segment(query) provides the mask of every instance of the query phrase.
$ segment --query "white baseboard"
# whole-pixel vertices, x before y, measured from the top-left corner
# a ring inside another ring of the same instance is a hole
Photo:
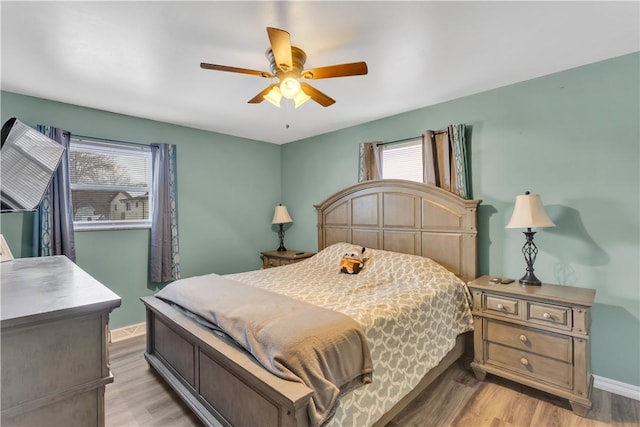
[[[143,335],[146,333],[146,322],[142,322],[137,324],[131,325],[125,327],[114,329],[110,331],[110,342],[116,342],[135,337]]]
[[[621,382],[611,379],[594,375],[594,387],[602,390],[626,397],[640,401],[640,387],[633,385]]]

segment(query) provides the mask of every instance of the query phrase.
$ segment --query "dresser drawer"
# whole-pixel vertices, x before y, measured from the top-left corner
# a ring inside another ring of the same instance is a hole
[[[487,358],[487,363],[518,372],[520,374],[567,389],[573,389],[573,380],[572,376],[573,368],[571,364],[532,353],[505,346],[496,343],[486,342]]]
[[[570,330],[572,326],[571,323],[571,308],[562,306],[547,304],[531,301],[526,301],[526,320],[532,323],[553,327],[565,330]]]
[[[1,396],[0,400],[2,411],[19,406],[25,402],[41,400],[53,395],[57,395],[78,389],[85,384],[98,383],[104,376],[105,366],[102,361],[107,357],[103,354],[104,336],[100,333],[104,329],[101,315],[92,313],[85,316],[75,316],[22,327],[2,329],[1,366]],[[55,369],[51,368],[51,363],[55,363]]]
[[[484,337],[489,341],[533,353],[565,362],[572,363],[573,358],[572,345],[572,341],[569,336],[542,331],[497,321],[489,318],[485,323]]]
[[[499,316],[518,319],[520,318],[519,307],[519,300],[501,296],[488,294],[483,294],[483,302],[482,306],[483,312]]]

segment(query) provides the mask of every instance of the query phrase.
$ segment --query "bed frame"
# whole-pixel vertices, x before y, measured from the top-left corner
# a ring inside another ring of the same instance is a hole
[[[304,385],[278,378],[264,369],[249,355],[226,342],[159,299],[150,296],[142,298],[146,308],[147,342],[146,359],[202,421],[207,426],[261,426],[308,427],[307,407],[312,391]],[[435,186],[400,180],[380,180],[361,183],[342,190],[315,207],[318,215],[318,250],[337,242],[348,242],[367,247],[420,255],[432,258],[445,266],[466,281],[475,278],[477,265],[476,222],[477,200],[465,200]],[[376,427],[385,425],[436,378],[470,348],[469,333],[459,336],[456,345],[439,364],[426,375],[418,386],[375,423]]]

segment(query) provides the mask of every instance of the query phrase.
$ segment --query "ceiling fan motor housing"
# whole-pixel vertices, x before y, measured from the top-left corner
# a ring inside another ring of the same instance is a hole
[[[287,76],[291,76],[295,78],[300,78],[302,70],[303,70],[307,57],[306,53],[301,49],[291,45],[292,61],[292,69],[288,69],[288,64],[276,64],[272,48],[268,48],[265,53],[266,58],[269,60],[271,72],[282,80]]]

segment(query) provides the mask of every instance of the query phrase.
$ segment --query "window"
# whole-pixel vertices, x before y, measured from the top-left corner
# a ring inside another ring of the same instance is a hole
[[[400,179],[423,182],[422,147],[422,143],[420,139],[414,140],[402,143],[385,145],[382,151],[382,168],[383,166],[382,177],[385,179]]]
[[[92,229],[110,229],[150,227],[151,185],[151,151],[149,147],[101,143],[92,141],[72,139],[70,147],[70,177],[75,230]]]

